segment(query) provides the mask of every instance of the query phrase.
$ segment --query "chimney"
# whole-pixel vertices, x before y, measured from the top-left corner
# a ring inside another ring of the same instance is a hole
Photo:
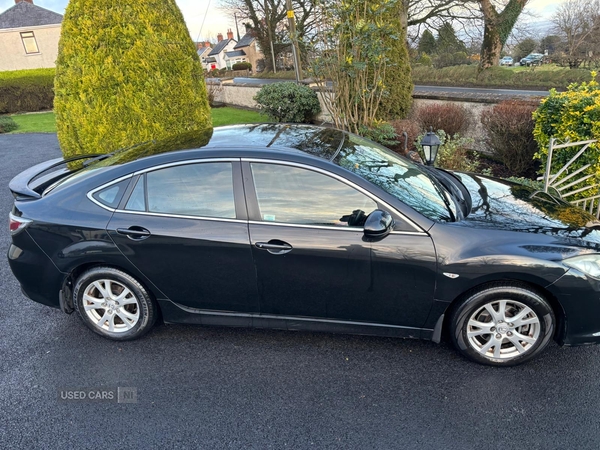
[[[204,43],[204,47],[207,48],[208,48],[212,45],[211,44],[209,41],[205,41]]]
[[[223,37],[222,33],[219,33],[217,36],[217,41],[219,42],[223,41]]]
[[[251,28],[252,30],[252,25],[248,22],[244,24],[246,31],[246,33],[250,32]]]
[[[33,4],[33,0],[15,0],[15,4],[17,4],[21,2],[26,2],[32,4]]]
[[[230,41],[231,40],[234,38],[234,34],[232,30],[233,29],[229,29],[227,33],[227,37]]]

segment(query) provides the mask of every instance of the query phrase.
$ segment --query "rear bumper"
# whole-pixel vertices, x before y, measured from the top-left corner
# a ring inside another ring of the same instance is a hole
[[[67,275],[59,271],[49,258],[45,255],[27,234],[25,231],[19,234],[18,245],[11,244],[8,251],[8,257],[9,265],[14,275],[20,284],[23,294],[30,299],[36,302],[52,307],[59,308],[59,294]]]

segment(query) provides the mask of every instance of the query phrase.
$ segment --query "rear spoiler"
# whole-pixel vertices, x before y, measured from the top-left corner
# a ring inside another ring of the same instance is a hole
[[[66,159],[60,158],[50,160],[36,165],[22,172],[13,178],[9,183],[9,188],[16,199],[21,200],[32,200],[41,198],[44,190],[53,183],[78,170],[71,170],[66,167],[52,171],[51,170],[68,163],[84,159],[97,158],[104,156],[103,154],[92,154],[88,155],[78,156]],[[50,173],[43,175],[46,172]]]

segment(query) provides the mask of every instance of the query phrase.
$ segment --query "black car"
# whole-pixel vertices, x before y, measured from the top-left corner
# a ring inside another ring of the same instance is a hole
[[[42,163],[16,176],[9,184],[16,200],[9,220],[12,243],[8,252],[9,263],[27,298],[69,312],[76,310],[89,328],[106,337],[118,340],[134,339],[148,332],[156,321],[349,333],[429,339],[439,343],[446,332],[461,353],[477,362],[496,365],[516,365],[540,353],[552,338],[562,345],[592,344],[600,341],[600,235],[593,217],[561,200],[524,186],[475,174],[452,173],[419,165],[363,138],[334,129],[296,125],[264,124],[217,128],[210,139],[191,145],[183,139],[165,143],[150,142],[111,154]]]

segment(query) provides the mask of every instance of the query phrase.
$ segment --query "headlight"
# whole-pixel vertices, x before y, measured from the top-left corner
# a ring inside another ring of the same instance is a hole
[[[589,254],[587,255],[579,256],[563,260],[563,263],[568,266],[576,269],[593,278],[600,279],[600,254]]]

